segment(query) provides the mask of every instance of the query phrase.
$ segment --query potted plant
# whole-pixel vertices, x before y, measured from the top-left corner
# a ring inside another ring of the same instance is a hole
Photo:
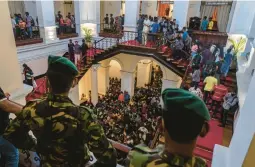
[[[233,48],[233,57],[230,69],[236,69],[237,65],[237,55],[238,57],[241,53],[242,52],[244,51],[246,44],[246,38],[241,37],[239,40],[229,39],[228,39],[231,44]]]
[[[83,27],[84,34],[84,38],[86,43],[88,46],[89,47],[93,46],[92,45],[92,30],[86,27]]]

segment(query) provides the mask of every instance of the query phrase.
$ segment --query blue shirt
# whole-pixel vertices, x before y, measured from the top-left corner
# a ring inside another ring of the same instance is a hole
[[[130,100],[130,95],[129,94],[125,94],[124,97],[124,99],[126,102]]]
[[[158,23],[153,23],[152,26],[152,33],[157,33],[158,32],[160,27]]]
[[[186,30],[185,32],[184,30],[183,35],[182,37],[184,41],[186,40],[188,36],[188,32]]]
[[[204,31],[206,31],[208,26],[208,20],[203,20],[201,25],[201,29]]]

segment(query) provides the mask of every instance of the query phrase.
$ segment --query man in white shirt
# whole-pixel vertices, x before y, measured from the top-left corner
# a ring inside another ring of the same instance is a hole
[[[143,36],[142,43],[144,45],[148,44],[147,43],[148,35],[150,28],[150,24],[151,26],[150,21],[151,20],[149,20],[147,15],[146,14],[144,22],[143,25],[144,23],[143,29],[143,33],[142,38]]]

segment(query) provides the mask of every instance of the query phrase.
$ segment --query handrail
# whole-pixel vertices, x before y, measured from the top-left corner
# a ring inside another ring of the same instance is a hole
[[[112,143],[113,147],[123,152],[128,153],[132,148],[129,147],[125,145],[115,141],[108,138],[108,140]],[[8,100],[11,102],[21,107],[25,107],[24,106],[11,100]]]
[[[105,37],[97,41],[95,40],[94,44],[95,43],[96,44],[107,38],[108,37]]]

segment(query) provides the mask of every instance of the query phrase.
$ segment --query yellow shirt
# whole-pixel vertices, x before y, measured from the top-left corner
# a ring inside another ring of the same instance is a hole
[[[207,91],[213,91],[215,85],[216,87],[217,83],[217,79],[215,77],[209,76],[205,78],[204,83],[206,84],[204,90]]]
[[[214,23],[213,21],[210,21],[208,25],[208,29],[211,30],[212,30]]]

